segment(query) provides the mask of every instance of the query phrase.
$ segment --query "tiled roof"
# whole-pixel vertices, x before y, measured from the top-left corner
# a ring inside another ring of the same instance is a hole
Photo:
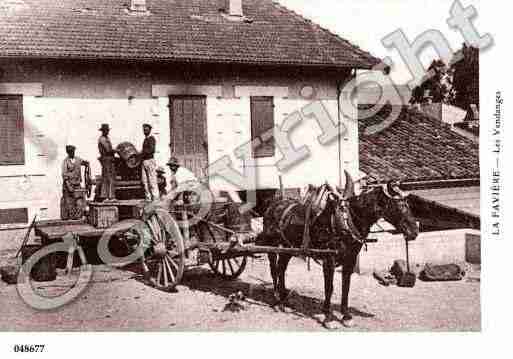
[[[480,206],[480,186],[466,186],[464,187],[432,188],[412,191],[414,194],[427,200],[436,202],[445,207],[454,208],[467,213],[479,216],[481,211]]]
[[[360,170],[368,174],[370,183],[376,182],[381,183],[394,179],[405,181],[417,181],[479,178],[479,145],[468,139],[452,131],[448,125],[415,109],[409,108],[402,110],[401,115],[392,125],[381,132],[373,135],[365,135],[365,129],[369,126],[383,121],[386,115],[387,108],[381,113],[369,119],[361,120],[359,125],[360,133]]]
[[[248,21],[231,21],[219,10],[226,7],[226,0],[147,0],[149,15],[133,15],[126,10],[130,0],[1,0],[0,5],[0,57],[137,60],[152,61],[181,61],[256,64],[370,68],[380,61],[347,41],[278,4],[270,0],[243,0],[243,9]]]
[[[445,230],[452,229],[470,228],[478,230],[480,229],[480,214],[479,210],[475,213],[470,213],[460,209],[453,202],[448,205],[435,201],[429,200],[424,197],[414,194],[409,196],[408,200],[414,215],[421,225],[421,231]]]

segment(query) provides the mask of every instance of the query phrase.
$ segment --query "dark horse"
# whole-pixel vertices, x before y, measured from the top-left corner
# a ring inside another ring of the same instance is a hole
[[[269,206],[264,216],[264,231],[259,237],[261,244],[300,248],[305,246],[305,235],[311,249],[330,249],[338,251],[339,255],[318,257],[322,261],[325,289],[325,299],[323,311],[326,316],[325,325],[335,320],[331,310],[331,301],[335,268],[342,264],[342,294],[341,309],[343,316],[342,323],[346,326],[352,326],[352,317],[348,304],[348,299],[351,277],[359,254],[372,227],[379,219],[383,218],[393,225],[410,241],[417,237],[419,229],[409,207],[406,195],[401,192],[397,184],[391,183],[368,190],[358,196],[354,196],[354,185],[350,176],[346,173],[346,187],[343,195],[325,184],[319,188],[310,187],[304,201],[290,200],[279,200]],[[276,297],[281,304],[286,301],[285,272],[292,256],[287,254],[269,254],[270,268]]]

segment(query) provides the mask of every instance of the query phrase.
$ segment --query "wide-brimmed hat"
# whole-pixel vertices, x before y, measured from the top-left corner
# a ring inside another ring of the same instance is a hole
[[[110,130],[110,128],[108,124],[102,124],[100,128],[99,127],[99,131]]]
[[[167,164],[169,166],[180,166],[180,164],[179,160],[175,157],[171,157]]]

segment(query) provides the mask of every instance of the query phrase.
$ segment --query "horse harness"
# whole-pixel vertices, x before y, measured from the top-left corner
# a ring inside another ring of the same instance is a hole
[[[291,199],[283,211],[280,219],[278,223],[274,223],[275,227],[277,228],[284,245],[292,248],[292,244],[286,238],[282,230],[290,225],[293,218],[291,214],[298,206],[304,206],[305,210],[304,231],[303,236],[302,249],[306,251],[310,246],[311,238],[310,229],[315,223],[323,212],[313,207],[321,207],[322,198],[327,191],[325,187],[322,192],[318,190],[316,198],[308,195],[302,202]],[[361,244],[366,245],[366,242],[352,222],[350,213],[346,201],[342,206],[338,207],[342,210],[343,230],[350,234],[354,241],[360,242]],[[330,239],[325,243],[327,248],[334,247],[340,243],[340,236],[334,237],[333,234],[337,232],[334,216],[330,216],[330,227],[322,230],[321,232],[326,232],[321,237]],[[335,243],[330,243],[335,240]]]

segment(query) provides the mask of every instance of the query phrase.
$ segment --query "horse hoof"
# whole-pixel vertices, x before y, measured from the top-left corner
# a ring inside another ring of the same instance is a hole
[[[330,321],[332,322],[325,323],[324,325],[326,329],[331,330],[337,330],[342,329],[342,327],[339,322],[335,321]]]
[[[341,323],[335,316],[332,312],[324,310],[322,315],[321,316],[322,324],[326,329],[331,330],[335,330],[340,329],[342,328]]]
[[[341,329],[342,327],[339,320],[332,314],[331,313],[329,314],[324,314],[324,320],[322,323],[322,324],[326,329],[331,330]]]
[[[350,319],[343,319],[342,322],[343,326],[347,328],[353,328],[355,324],[354,325],[354,321],[351,317]]]

